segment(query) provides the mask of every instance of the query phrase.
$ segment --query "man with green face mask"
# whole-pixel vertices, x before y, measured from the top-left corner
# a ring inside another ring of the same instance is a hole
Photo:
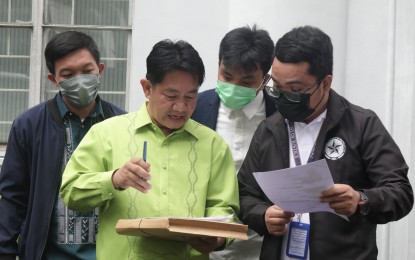
[[[192,115],[192,119],[213,129],[227,142],[231,149],[237,173],[241,166],[256,128],[261,121],[276,111],[274,100],[264,91],[264,87],[270,78],[269,71],[273,60],[274,44],[267,31],[258,29],[254,26],[251,28],[247,26],[234,29],[227,33],[220,43],[218,79],[216,88],[199,93],[196,107]],[[245,241],[236,240],[234,244],[222,251],[209,254],[211,259],[258,259],[263,238],[253,231],[249,229],[249,240]]]

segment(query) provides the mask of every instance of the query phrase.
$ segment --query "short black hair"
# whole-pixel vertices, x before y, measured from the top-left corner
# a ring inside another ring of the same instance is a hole
[[[266,30],[256,28],[256,24],[251,28],[248,26],[237,28],[230,31],[225,35],[220,44],[219,53],[219,63],[223,62],[223,65],[228,69],[234,68],[243,71],[252,71],[258,69],[259,65],[264,75],[270,70],[274,57],[274,43]]]
[[[46,62],[46,66],[51,74],[55,75],[55,61],[71,53],[80,49],[86,48],[91,54],[94,58],[97,64],[101,63],[100,62],[100,54],[97,46],[95,42],[92,37],[84,33],[77,31],[66,31],[55,35],[48,43],[45,49],[44,54]]]
[[[166,74],[169,72],[178,70],[190,73],[198,83],[200,87],[203,83],[205,76],[205,70],[203,62],[198,53],[193,47],[192,45],[185,41],[181,40],[174,42],[168,39],[165,39],[155,44],[152,50],[146,60],[147,69],[146,78],[151,82],[153,86],[163,81]]]
[[[309,74],[317,77],[318,80],[322,80],[325,76],[333,74],[333,48],[331,40],[328,35],[318,28],[310,26],[304,26],[292,29],[291,31],[287,33],[277,41],[275,49],[275,56],[281,63],[294,63],[305,62],[309,63]]]

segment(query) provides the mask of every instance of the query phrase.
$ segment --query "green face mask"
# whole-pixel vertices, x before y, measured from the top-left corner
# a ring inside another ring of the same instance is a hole
[[[255,99],[257,90],[252,88],[244,87],[217,80],[217,87],[215,91],[219,96],[222,103],[227,107],[235,110],[244,108],[244,107]]]

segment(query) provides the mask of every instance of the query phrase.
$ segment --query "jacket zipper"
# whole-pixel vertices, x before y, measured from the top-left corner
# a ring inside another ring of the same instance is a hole
[[[48,234],[50,226],[50,223],[54,207],[55,207],[56,197],[56,195],[60,187],[61,177],[62,174],[58,174],[57,173],[56,179],[57,177],[57,184],[58,184],[57,188],[55,188],[53,195],[53,201],[51,209],[49,211],[49,215],[47,224],[46,233],[43,237],[45,237],[43,244],[41,248],[40,254],[37,259],[41,259],[44,253],[46,245],[48,238]],[[60,152],[60,157],[57,158],[63,158],[63,145],[64,141],[61,143]],[[59,169],[58,169],[60,173],[62,172],[62,163],[60,163]],[[65,140],[65,130],[63,130],[63,138],[62,140]]]

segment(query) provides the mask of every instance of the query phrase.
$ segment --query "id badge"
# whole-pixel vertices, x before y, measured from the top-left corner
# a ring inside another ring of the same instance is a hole
[[[309,238],[310,229],[310,225],[306,223],[296,222],[291,222],[290,224],[288,238],[286,251],[286,255],[293,258],[306,259],[307,257]]]

